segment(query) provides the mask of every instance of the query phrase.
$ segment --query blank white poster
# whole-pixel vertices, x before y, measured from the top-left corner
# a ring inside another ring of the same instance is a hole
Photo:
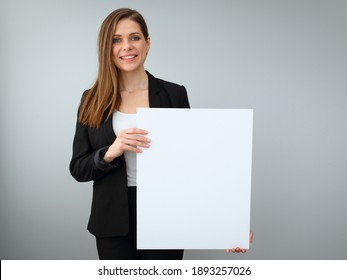
[[[251,180],[253,115],[253,109],[176,109],[138,108],[137,113],[137,127],[149,131],[148,137],[151,141],[151,147],[142,151],[137,157],[137,249],[222,249],[238,247],[249,249]]]

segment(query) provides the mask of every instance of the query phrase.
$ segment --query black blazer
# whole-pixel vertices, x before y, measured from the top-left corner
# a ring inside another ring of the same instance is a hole
[[[81,182],[94,181],[93,186],[93,194],[90,218],[89,217],[88,229],[92,234],[98,237],[119,236],[127,235],[129,230],[128,201],[127,179],[125,159],[123,155],[117,158],[109,164],[102,160],[109,146],[115,141],[116,136],[113,130],[112,121],[112,117],[103,122],[99,129],[91,128],[82,124],[77,121],[75,134],[73,142],[73,152],[72,159],[70,163],[70,173],[77,181]],[[149,106],[155,108],[189,108],[189,103],[187,93],[185,87],[156,78],[147,72],[149,83]]]

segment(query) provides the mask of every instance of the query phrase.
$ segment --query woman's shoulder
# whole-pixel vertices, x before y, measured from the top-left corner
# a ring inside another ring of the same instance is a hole
[[[169,81],[159,78],[153,76],[151,73],[147,72],[149,79],[149,83],[153,85],[158,85],[156,86],[162,87],[166,89],[175,89],[175,90],[179,89],[183,89],[184,87],[183,85]]]
[[[182,85],[158,78],[154,77],[154,76],[147,72],[149,79],[150,94],[157,93],[161,94],[163,101],[166,98],[170,101],[167,103],[172,105],[168,107],[181,108],[188,108],[190,107],[187,93],[186,88]],[[165,102],[162,103],[165,104]]]
[[[175,87],[173,88],[179,87],[183,87],[183,85],[169,81],[158,78],[156,78],[158,82],[159,83],[165,87]]]

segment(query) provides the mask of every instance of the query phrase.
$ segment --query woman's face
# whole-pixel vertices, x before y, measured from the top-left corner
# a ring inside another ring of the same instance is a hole
[[[140,69],[143,69],[145,60],[150,47],[150,39],[146,39],[142,33],[141,29],[138,23],[134,21],[127,19],[123,19],[118,22],[114,35],[113,40],[112,55],[113,53],[113,61],[115,65],[120,71],[127,72],[133,72]]]

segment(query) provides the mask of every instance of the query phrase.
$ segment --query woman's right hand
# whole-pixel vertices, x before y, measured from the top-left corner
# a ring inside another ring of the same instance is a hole
[[[113,161],[117,157],[121,156],[125,151],[131,151],[136,153],[140,153],[143,151],[137,147],[149,148],[150,139],[149,139],[143,135],[148,135],[148,131],[142,129],[134,128],[127,129],[121,130],[119,134],[116,139],[106,152],[103,160],[109,163]]]

